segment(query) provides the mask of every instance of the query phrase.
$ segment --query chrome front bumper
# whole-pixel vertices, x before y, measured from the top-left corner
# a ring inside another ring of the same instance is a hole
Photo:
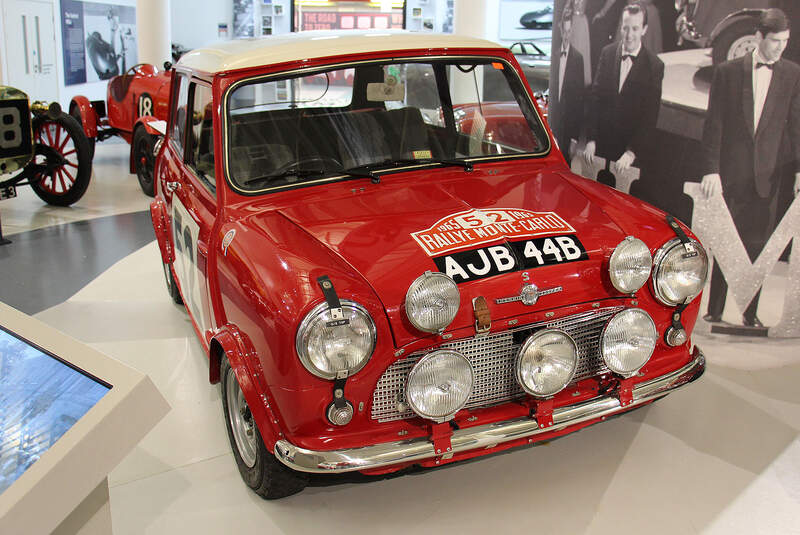
[[[669,393],[699,378],[705,370],[705,358],[700,349],[695,346],[692,361],[680,369],[634,386],[632,403],[623,408],[618,398],[609,396],[596,398],[569,406],[554,409],[552,426],[540,428],[534,418],[524,417],[454,431],[451,439],[452,453],[459,453],[477,449],[489,449],[505,442],[560,430],[569,426],[605,416],[640,405]],[[298,471],[316,473],[335,473],[374,469],[412,461],[420,461],[437,457],[433,444],[426,436],[414,439],[378,444],[356,448],[327,451],[315,451],[297,447],[285,440],[279,440],[275,446],[275,456],[288,467]]]

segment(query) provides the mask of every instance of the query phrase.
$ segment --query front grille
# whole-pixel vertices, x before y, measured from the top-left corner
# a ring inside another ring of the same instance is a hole
[[[464,408],[484,407],[508,401],[523,396],[524,392],[516,380],[515,367],[517,354],[523,342],[535,331],[547,328],[564,329],[575,341],[578,348],[578,365],[573,383],[609,371],[600,355],[599,344],[601,332],[610,317],[624,307],[607,307],[551,321],[528,325],[502,332],[442,344],[439,349],[452,349],[461,353],[472,363],[475,379],[473,392]],[[409,372],[420,358],[431,351],[431,349],[416,352],[392,364],[381,377],[373,394],[371,418],[383,422],[409,418],[416,416],[405,403],[405,389]]]

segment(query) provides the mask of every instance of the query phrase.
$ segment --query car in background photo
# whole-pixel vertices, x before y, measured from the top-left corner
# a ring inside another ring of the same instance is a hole
[[[757,22],[764,9],[777,7],[783,9],[795,25],[800,24],[800,11],[797,0],[788,0],[783,2],[772,0],[676,0],[676,7],[679,13],[675,26],[679,36],[679,45],[687,42],[692,43],[701,48],[712,48],[712,58],[715,65],[722,62],[740,57],[752,51],[758,45],[755,36]],[[800,58],[800,39],[794,37],[790,42],[785,54],[786,58],[796,61]]]
[[[548,29],[552,28],[554,12],[552,2],[547,5],[543,4],[541,8],[527,12],[520,18],[520,25],[526,29]]]

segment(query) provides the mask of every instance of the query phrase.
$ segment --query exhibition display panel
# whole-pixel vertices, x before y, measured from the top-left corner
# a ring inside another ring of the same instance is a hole
[[[0,304],[0,426],[0,533],[77,533],[84,529],[100,533],[111,531],[107,475],[168,411],[169,406],[148,377],[8,306]]]

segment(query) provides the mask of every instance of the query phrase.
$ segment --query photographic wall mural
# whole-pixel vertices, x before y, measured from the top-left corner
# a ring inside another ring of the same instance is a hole
[[[73,0],[61,0],[62,43],[65,85],[70,85],[107,80],[114,76],[122,74],[138,62],[136,23],[136,11],[134,6]]]
[[[707,305],[701,312],[713,332],[755,336],[800,337],[800,200],[800,35],[800,30],[792,33],[792,26],[800,28],[800,3],[793,0],[751,0],[744,10],[736,3],[701,1],[694,3],[666,0],[556,0],[553,27],[553,47],[549,91],[549,123],[573,171],[639,197],[687,222],[715,257]],[[781,258],[789,267],[777,267],[784,302],[780,319],[765,325],[759,318],[759,294]],[[727,320],[722,318],[728,299]]]

